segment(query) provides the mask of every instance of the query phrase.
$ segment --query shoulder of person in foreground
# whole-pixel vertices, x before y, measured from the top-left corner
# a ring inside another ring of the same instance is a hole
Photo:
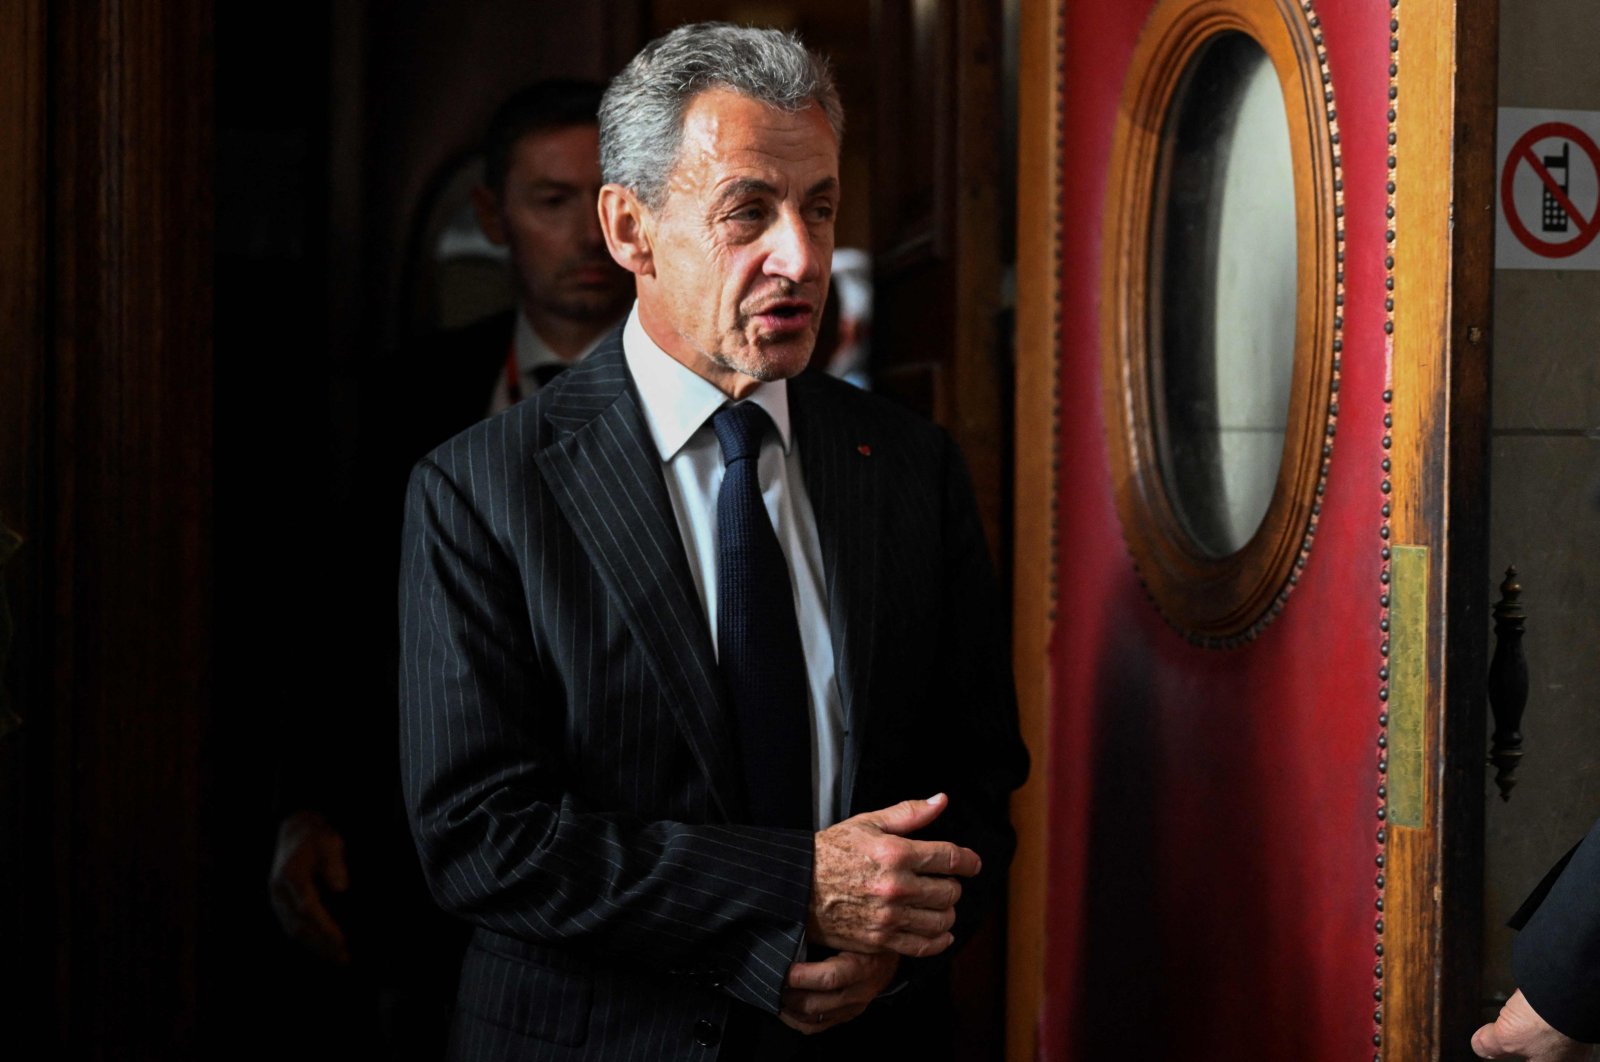
[[[1527,1000],[1546,1022],[1572,1039],[1588,1043],[1600,1042],[1600,822],[1596,822],[1584,840],[1551,872],[1512,924],[1524,922],[1513,946],[1513,964],[1518,983]]]

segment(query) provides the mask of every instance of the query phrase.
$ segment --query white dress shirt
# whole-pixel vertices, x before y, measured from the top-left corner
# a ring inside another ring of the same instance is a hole
[[[802,475],[801,457],[791,435],[786,380],[761,383],[746,400],[756,402],[767,412],[777,429],[764,438],[758,460],[758,476],[764,504],[788,563],[808,681],[808,701],[812,717],[813,803],[818,830],[836,821],[844,726],[828,620],[828,604],[819,536]],[[641,399],[644,418],[666,472],[665,481],[687,556],[688,565],[708,621],[712,647],[717,647],[717,499],[724,471],[722,451],[709,421],[712,415],[731,400],[722,391],[664,352],[640,325],[636,303],[625,324],[623,339],[626,361]]]

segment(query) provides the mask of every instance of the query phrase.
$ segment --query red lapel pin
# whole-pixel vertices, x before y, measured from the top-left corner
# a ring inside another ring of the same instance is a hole
[[[861,444],[856,448],[861,455],[870,457],[872,452],[870,445],[866,444]]]

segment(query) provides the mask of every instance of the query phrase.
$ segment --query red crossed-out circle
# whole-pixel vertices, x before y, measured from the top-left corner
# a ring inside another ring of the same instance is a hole
[[[1509,228],[1522,244],[1535,254],[1550,258],[1564,258],[1584,250],[1600,233],[1600,203],[1595,206],[1587,220],[1554,181],[1532,148],[1534,143],[1550,137],[1561,137],[1574,143],[1590,160],[1600,179],[1600,148],[1584,130],[1565,122],[1547,122],[1531,128],[1516,143],[1507,155],[1500,188],[1503,213]],[[1530,231],[1518,216],[1513,195],[1514,176],[1523,162],[1531,166],[1538,177],[1555,196],[1578,227],[1577,238],[1559,242],[1547,241]]]

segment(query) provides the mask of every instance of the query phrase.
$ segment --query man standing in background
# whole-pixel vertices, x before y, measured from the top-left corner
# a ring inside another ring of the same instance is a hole
[[[406,357],[401,385],[409,418],[421,417],[424,426],[400,473],[425,451],[488,414],[499,412],[533,393],[563,369],[585,356],[625,313],[632,296],[631,279],[608,256],[593,207],[600,185],[596,116],[603,87],[586,81],[552,80],[536,83],[506,100],[492,117],[483,145],[483,181],[472,190],[473,207],[482,232],[493,245],[507,249],[515,307],[433,338]]]
[[[506,100],[492,118],[483,144],[484,172],[472,200],[485,237],[507,249],[516,307],[464,327],[436,335],[386,366],[364,397],[351,513],[343,514],[329,592],[346,601],[347,622],[333,632],[335,681],[307,697],[288,741],[277,800],[280,820],[268,891],[277,920],[292,938],[336,966],[355,968],[358,1000],[376,986],[379,1031],[403,1057],[437,1057],[459,962],[459,935],[427,901],[399,807],[393,717],[395,661],[393,577],[405,475],[419,455],[470,425],[534,393],[557,373],[586,355],[627,309],[632,278],[609,258],[594,209],[600,183],[596,116],[603,87],[586,81],[550,80],[534,84]]]

